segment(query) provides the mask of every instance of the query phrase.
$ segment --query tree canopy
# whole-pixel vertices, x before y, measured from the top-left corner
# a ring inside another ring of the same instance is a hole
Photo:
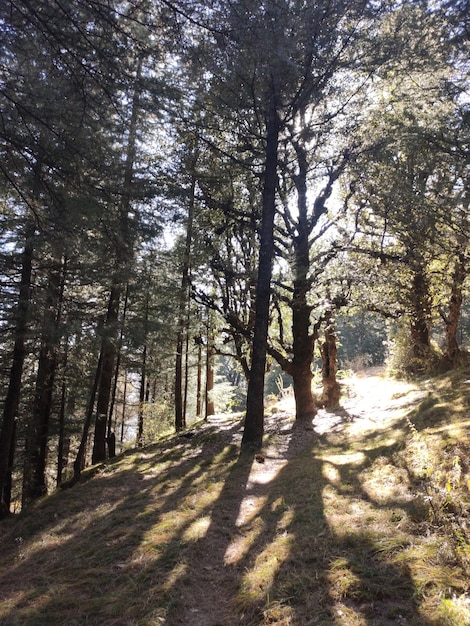
[[[243,446],[262,446],[266,377],[270,369],[293,385],[298,420],[311,420],[320,405],[338,404],[337,366],[388,358],[394,369],[414,373],[434,367],[453,367],[465,358],[464,332],[469,262],[469,169],[468,18],[465,2],[265,0],[208,3],[195,0],[11,1],[0,7],[1,50],[0,55],[0,255],[2,424],[0,438],[0,487],[2,516],[21,500],[25,506],[56,484],[73,485],[88,462],[101,463],[127,445],[138,445],[170,427],[182,432],[198,419],[208,419],[224,395],[223,411],[232,405],[245,411]],[[317,398],[313,384],[316,371],[323,380],[323,392]]]

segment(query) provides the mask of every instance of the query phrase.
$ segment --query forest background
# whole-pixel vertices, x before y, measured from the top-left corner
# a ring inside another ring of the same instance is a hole
[[[297,420],[311,419],[318,405],[335,406],[340,400],[337,370],[387,362],[390,370],[411,376],[464,363],[470,324],[467,307],[469,254],[469,172],[468,17],[466,2],[320,1],[283,0],[216,2],[179,1],[11,0],[0,7],[1,52],[0,267],[1,320],[0,393],[3,408],[0,441],[1,516],[28,505],[58,484],[73,485],[87,464],[101,462],[128,445],[142,446],[167,429],[181,430],[217,411],[246,410],[242,446],[262,445],[265,396],[293,390]],[[324,385],[318,398],[312,390],[315,381]]]

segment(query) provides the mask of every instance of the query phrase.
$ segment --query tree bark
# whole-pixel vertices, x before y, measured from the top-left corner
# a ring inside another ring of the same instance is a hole
[[[280,123],[277,108],[277,101],[275,85],[272,81],[268,105],[266,125],[266,138],[264,183],[262,203],[262,214],[256,295],[254,332],[252,346],[252,360],[248,385],[246,414],[242,439],[242,446],[261,448],[264,431],[264,387],[271,292],[272,267],[274,252],[274,225],[276,190],[278,179],[277,175]]]
[[[292,374],[293,386],[296,408],[296,419],[312,419],[316,413],[315,399],[312,390],[312,365],[314,350],[315,335],[310,334],[310,322],[311,308],[307,302],[307,294],[311,286],[308,276],[310,265],[310,253],[309,238],[312,228],[311,222],[308,218],[307,203],[307,173],[308,169],[306,153],[305,149],[297,143],[295,146],[299,170],[295,180],[297,195],[298,218],[297,225],[297,236],[293,237],[294,259],[294,287],[292,303],[292,323],[293,343]]]
[[[117,242],[116,253],[116,267],[112,278],[107,316],[102,344],[102,359],[101,374],[98,393],[92,459],[92,464],[106,460],[107,423],[114,367],[117,352],[116,343],[117,327],[120,302],[124,285],[127,281],[127,273],[133,248],[128,214],[131,206],[133,177],[137,146],[137,131],[140,106],[142,67],[142,58],[139,58],[136,70],[135,84],[129,126],[129,131],[125,156],[125,162],[119,220],[120,237]]]
[[[420,267],[414,271],[412,290],[412,313],[410,323],[410,328],[412,355],[414,361],[411,365],[411,369],[420,368],[420,364],[430,355],[431,349],[430,339],[431,317],[431,306],[428,280],[423,269]]]
[[[197,377],[196,400],[196,416],[199,417],[201,416],[202,401],[202,352],[203,340],[201,336],[196,337],[197,351]]]
[[[63,360],[62,375],[61,394],[58,421],[58,435],[57,462],[57,469],[56,484],[60,485],[62,481],[62,476],[63,470],[67,463],[65,456],[68,457],[69,449],[69,442],[66,447],[65,433],[65,421],[67,389],[66,378],[68,355],[68,345],[69,339],[67,335],[64,344],[65,344]],[[67,448],[67,455],[64,454],[66,448]]]
[[[137,447],[143,447],[144,417],[145,394],[146,386],[146,371],[147,351],[147,347],[148,346],[144,345],[142,357],[141,370],[141,377],[139,395],[138,427],[137,432],[137,436],[136,441]]]
[[[463,300],[463,288],[467,273],[464,253],[460,254],[456,261],[452,277],[451,293],[449,302],[448,313],[444,316],[446,340],[445,357],[452,365],[455,361],[460,353],[460,349],[457,336],[460,319]]]
[[[25,245],[22,255],[22,266],[19,290],[18,306],[16,316],[15,336],[9,382],[4,406],[0,436],[0,519],[8,515],[10,508],[11,486],[11,475],[14,456],[14,434],[16,418],[20,399],[22,376],[25,354],[25,338],[28,325],[33,255],[32,232],[27,232]]]
[[[126,416],[127,398],[127,387],[128,381],[127,376],[127,372],[126,370],[124,380],[123,396],[122,407],[121,420],[120,431],[120,443],[123,444],[124,439],[125,421]],[[120,448],[122,449],[122,444]]]
[[[111,289],[108,305],[106,320],[103,332],[101,352],[101,364],[99,364],[101,374],[99,380],[99,386],[97,394],[96,413],[92,458],[93,464],[106,460],[106,446],[107,424],[108,413],[116,352],[116,333],[119,311],[119,305],[121,293],[121,286],[118,284],[114,284]]]
[[[183,356],[185,341],[185,330],[188,332],[186,321],[189,297],[191,252],[193,233],[194,207],[196,180],[194,169],[197,156],[194,156],[192,165],[190,193],[186,231],[185,249],[184,249],[181,280],[181,287],[178,318],[178,328],[176,346],[175,377],[175,430],[178,432],[185,428],[186,424],[185,404],[183,390]]]
[[[101,375],[101,370],[103,359],[103,353],[101,349],[93,383],[90,393],[81,439],[75,460],[73,466],[73,477],[61,486],[65,488],[73,485],[79,481],[81,473],[85,467],[86,461],[86,451],[90,428],[92,423],[94,406],[99,383]]]
[[[213,396],[214,382],[214,369],[213,365],[214,355],[210,313],[208,311],[207,326],[207,332],[206,339],[207,343],[206,358],[206,377],[205,400],[205,420],[207,421],[208,417],[215,414],[215,408]]]
[[[337,357],[337,342],[336,329],[333,315],[333,311],[328,311],[325,317],[326,323],[324,334],[325,340],[321,347],[322,365],[322,379],[323,389],[321,401],[326,408],[336,408],[339,404],[341,392],[340,385],[336,378],[338,366]]]
[[[109,408],[108,412],[107,435],[107,440],[108,454],[109,458],[114,458],[116,451],[115,443],[116,439],[115,434],[113,431],[113,415],[120,369],[121,362],[122,344],[129,297],[129,284],[127,284],[125,294],[122,314],[121,319],[119,338],[117,349],[116,360]]]
[[[46,467],[47,461],[47,450],[52,399],[57,363],[57,349],[59,326],[61,319],[66,270],[66,261],[64,260],[61,266],[52,268],[48,281],[45,309],[42,327],[42,333],[31,422],[27,438],[22,500],[23,506],[27,506],[31,502],[47,493]]]

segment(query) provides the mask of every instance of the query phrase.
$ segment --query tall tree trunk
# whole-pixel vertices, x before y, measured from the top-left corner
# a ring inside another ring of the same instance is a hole
[[[197,158],[197,152],[193,157],[191,167],[191,180],[185,245],[183,256],[181,284],[177,329],[175,372],[175,430],[179,433],[186,425],[185,405],[183,393],[183,356],[185,341],[185,328],[188,333],[186,326],[187,311],[189,304],[190,271],[191,257],[191,250],[193,234],[194,208],[196,179],[194,170]]]
[[[196,337],[197,349],[197,378],[196,401],[196,416],[199,417],[201,416],[202,406],[202,352],[203,341],[201,336]]]
[[[424,269],[419,267],[414,271],[412,290],[412,312],[410,322],[410,328],[412,355],[414,361],[411,365],[411,369],[420,369],[422,364],[429,356],[431,352],[430,334],[431,322],[431,307],[429,285]]]
[[[280,124],[277,108],[276,91],[273,78],[269,99],[266,124],[266,142],[264,179],[258,272],[256,290],[255,319],[252,346],[252,360],[248,385],[246,414],[242,439],[242,446],[261,448],[264,430],[264,388],[271,289],[272,266],[274,253],[274,220],[275,216],[279,138]]]
[[[21,260],[22,266],[20,282],[12,360],[9,382],[4,407],[0,435],[0,519],[6,516],[10,510],[11,488],[11,476],[15,449],[14,438],[15,425],[20,397],[23,367],[25,356],[25,338],[27,330],[30,299],[33,252],[32,236],[34,231],[27,231],[26,240]]]
[[[41,344],[30,428],[28,434],[27,439],[22,501],[23,506],[27,506],[29,503],[47,493],[47,485],[46,472],[48,439],[53,390],[57,365],[57,347],[59,327],[61,316],[66,270],[66,260],[64,260],[61,267],[56,267],[51,270],[48,282],[42,330]]]
[[[334,312],[330,310],[325,314],[325,321],[324,342],[321,347],[322,365],[322,382],[323,386],[322,399],[322,404],[327,408],[336,408],[339,404],[341,389],[336,377],[338,368],[337,355],[337,339]]]
[[[127,403],[127,383],[128,385],[127,376],[127,371],[125,372],[124,383],[123,393],[122,410],[121,417],[120,438],[121,448],[122,450],[122,445],[124,440],[124,436],[125,422]]]
[[[120,229],[120,237],[117,243],[116,254],[116,268],[112,279],[105,330],[102,346],[102,362],[100,382],[98,393],[92,457],[92,464],[106,460],[106,446],[107,424],[113,373],[117,350],[116,345],[116,336],[120,301],[124,285],[123,276],[126,283],[132,255],[132,242],[129,224],[129,211],[131,207],[133,179],[137,145],[137,130],[140,105],[142,66],[142,58],[139,58],[136,73],[126,152],[119,225]]]
[[[188,302],[185,329],[185,344],[184,351],[185,355],[184,360],[184,383],[183,406],[184,421],[185,425],[187,421],[188,407],[189,383],[190,357],[190,316],[191,312],[190,309],[189,300]]]
[[[65,483],[62,483],[62,487],[68,487],[74,485],[80,478],[81,473],[85,467],[86,461],[87,442],[89,438],[89,434],[92,422],[96,396],[101,375],[101,370],[103,359],[103,353],[101,349],[91,391],[90,392],[81,439],[75,460],[73,466],[73,477]]]
[[[129,295],[129,284],[127,284],[124,300],[123,309],[120,327],[119,341],[118,342],[116,360],[113,381],[110,403],[108,414],[107,433],[107,439],[106,437],[109,458],[113,458],[115,455],[115,442],[116,438],[113,429],[113,415],[118,383],[120,369],[122,348],[124,329],[126,319]]]
[[[68,355],[68,349],[69,337],[67,336],[64,342],[65,343],[63,360],[61,392],[59,413],[58,420],[58,437],[57,460],[57,467],[56,484],[60,485],[62,481],[62,476],[63,470],[67,463],[64,452],[65,452],[65,419],[66,407],[67,389],[66,378]],[[67,448],[67,456],[69,451]]]
[[[146,373],[147,347],[148,346],[144,345],[142,357],[141,370],[141,376],[139,398],[138,425],[136,443],[138,448],[143,446],[144,418],[145,396],[145,392],[147,384]]]
[[[297,235],[293,238],[294,256],[294,277],[292,307],[293,357],[291,371],[296,408],[296,419],[312,419],[316,412],[315,400],[312,390],[312,364],[314,352],[315,335],[310,333],[310,324],[311,308],[307,302],[307,294],[311,286],[308,275],[310,268],[310,253],[309,238],[312,228],[311,221],[308,217],[307,202],[307,181],[308,163],[305,149],[298,142],[295,146],[299,171],[295,179],[297,194],[298,219],[297,224]]]
[[[214,356],[213,343],[210,313],[208,311],[206,340],[207,344],[206,357],[206,377],[205,400],[205,420],[207,421],[208,417],[215,414],[215,409],[213,396],[214,382]]]
[[[114,284],[110,293],[106,321],[104,326],[100,356],[101,361],[100,370],[99,387],[97,393],[96,413],[92,457],[93,464],[106,460],[106,446],[107,422],[116,351],[116,335],[119,313],[119,305],[121,293],[121,286],[118,284]]]
[[[452,277],[451,291],[447,315],[440,313],[445,323],[446,344],[445,351],[445,357],[452,365],[455,361],[460,353],[460,349],[457,336],[460,319],[463,300],[463,288],[467,273],[465,260],[465,256],[462,252],[456,260]]]

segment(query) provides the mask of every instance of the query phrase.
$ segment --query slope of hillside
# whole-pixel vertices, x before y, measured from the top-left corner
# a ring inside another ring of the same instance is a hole
[[[218,416],[199,428],[193,438],[171,437],[143,450],[130,452],[87,473],[89,478],[68,491],[55,493],[37,504],[31,512],[0,525],[0,623],[6,625],[115,626],[259,626],[269,624],[303,626],[317,624],[345,626],[430,625],[462,626],[470,623],[469,472],[470,442],[470,380],[446,378],[414,385],[391,381],[374,372],[345,381],[344,405],[336,412],[320,411],[312,423],[294,424],[289,397],[268,411],[264,456],[240,455],[241,421],[231,416]]]

